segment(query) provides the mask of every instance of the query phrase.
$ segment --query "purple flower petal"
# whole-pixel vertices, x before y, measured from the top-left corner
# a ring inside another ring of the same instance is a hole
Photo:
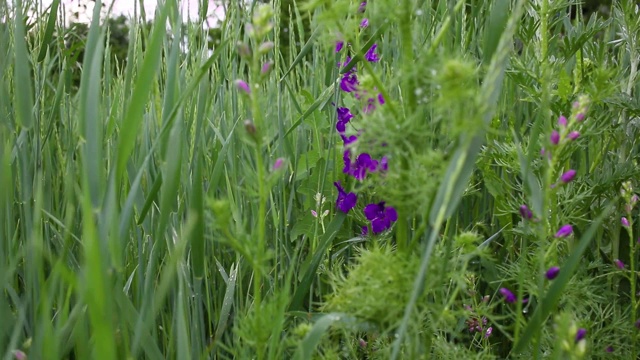
[[[556,238],[563,238],[568,236],[572,234],[573,233],[573,229],[572,226],[573,225],[568,224],[564,225],[559,229],[555,235]]]
[[[516,297],[509,289],[505,288],[500,288],[499,290],[500,294],[504,297],[506,302],[508,303],[512,303],[516,302],[517,298]]]
[[[344,145],[348,145],[356,141],[357,141],[357,137],[355,135],[351,135],[348,137],[342,134],[340,134],[340,135],[344,142]]]
[[[587,330],[583,328],[579,328],[576,334],[576,340],[575,338],[576,343],[584,339],[587,333]]]
[[[384,202],[379,202],[381,203],[374,203],[366,205],[364,209],[364,213],[367,220],[372,220],[378,217],[384,210]]]
[[[341,51],[344,45],[344,42],[342,41],[337,41],[336,44],[335,48],[335,52],[337,53]]]
[[[246,94],[250,94],[251,92],[249,85],[244,81],[240,79],[236,79],[238,80],[235,80],[235,84],[238,89],[246,93]]]
[[[579,139],[580,133],[577,131],[572,131],[566,136],[572,141],[577,139],[578,137]]]
[[[365,53],[365,59],[370,62],[377,62],[379,61],[379,57],[378,56],[375,52],[376,48],[377,48],[377,44],[373,44],[369,50]]]
[[[548,280],[552,280],[556,278],[559,273],[560,269],[560,268],[556,266],[552,266],[554,267],[549,268],[546,273],[545,275]]]
[[[621,217],[621,223],[623,227],[629,227],[630,225],[629,220],[625,217]]]
[[[381,202],[376,204],[377,203],[368,204],[364,209],[365,217],[371,221],[371,225],[373,233],[380,233],[390,228],[393,222],[397,221],[398,216],[396,210],[392,207],[385,207],[385,202]]]
[[[361,21],[360,26],[362,28],[364,28],[368,27],[369,23],[368,19],[366,18],[365,18]]]
[[[533,215],[531,211],[527,206],[528,205],[522,204],[524,205],[521,205],[519,210],[521,215],[523,219],[530,219],[534,216]]]
[[[364,1],[359,5],[358,12],[360,13],[364,13],[366,9],[366,3],[367,5],[366,1]]]
[[[563,127],[566,127],[568,122],[566,117],[562,115],[560,115],[558,119],[558,124]]]
[[[356,90],[359,83],[357,77],[358,76],[354,73],[345,73],[342,78],[340,84],[340,88],[344,91],[348,93],[352,92]]]
[[[568,183],[575,179],[576,173],[576,170],[570,169],[561,175],[561,181],[565,183]]]
[[[557,145],[559,143],[560,139],[560,135],[558,131],[554,130],[553,131],[550,137],[550,140],[553,145]]]
[[[614,262],[616,266],[617,267],[622,270],[625,269],[625,265],[621,260],[617,259],[615,259]]]
[[[357,200],[357,196],[354,192],[347,193],[342,187],[339,182],[334,182],[334,186],[338,189],[338,197],[336,201],[336,205],[338,209],[347,214],[351,209],[355,207]]]

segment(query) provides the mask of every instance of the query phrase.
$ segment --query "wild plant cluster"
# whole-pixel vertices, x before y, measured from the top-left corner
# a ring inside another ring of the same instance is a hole
[[[574,0],[456,0],[291,0],[221,2],[225,15],[217,30],[221,37],[212,44],[205,26],[211,1],[201,1],[198,20],[186,22],[176,0],[160,1],[151,23],[143,10],[129,17],[126,61],[114,56],[101,1],[97,0],[80,59],[71,56],[64,39],[75,34],[65,27],[64,2],[0,1],[0,193],[0,355],[5,359],[497,359],[576,359],[599,358],[636,359],[640,354],[640,216],[640,143],[640,4],[630,0],[614,0],[592,11]],[[79,69],[79,84],[71,77]]]

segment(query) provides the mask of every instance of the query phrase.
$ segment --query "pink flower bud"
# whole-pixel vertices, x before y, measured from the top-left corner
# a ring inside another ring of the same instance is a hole
[[[625,217],[621,217],[621,223],[623,227],[629,227],[630,225],[629,220]]]
[[[557,145],[559,143],[560,139],[560,134],[555,130],[554,129],[550,137],[550,140],[553,145]]]
[[[567,118],[565,116],[561,115],[560,115],[558,119],[558,123],[560,126],[565,127],[567,126]]]
[[[577,172],[575,171],[577,170],[570,169],[561,175],[561,181],[565,183],[568,183],[572,181],[575,177]]]
[[[247,94],[250,94],[251,92],[249,85],[244,81],[240,79],[236,79],[238,80],[235,80],[235,84],[238,89],[241,90]]]
[[[572,131],[566,136],[572,141],[577,139],[580,135],[581,134],[577,131]]]

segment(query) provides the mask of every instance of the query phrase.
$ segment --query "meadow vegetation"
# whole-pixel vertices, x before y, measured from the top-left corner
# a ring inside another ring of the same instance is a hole
[[[537,359],[636,358],[640,355],[639,214],[640,95],[640,5],[630,0],[618,0],[591,12],[574,0],[368,0],[227,1],[224,19],[214,33],[205,27],[207,7],[197,22],[184,22],[175,0],[162,1],[150,23],[145,15],[101,21],[99,0],[91,24],[66,28],[60,0],[47,7],[29,0],[0,3],[0,354],[3,359]],[[111,34],[126,27],[126,47],[119,49]]]

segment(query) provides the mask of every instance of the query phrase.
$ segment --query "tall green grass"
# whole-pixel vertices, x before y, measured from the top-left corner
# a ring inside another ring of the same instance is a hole
[[[0,357],[11,360],[24,352],[32,359],[381,358],[635,358],[638,354],[637,247],[639,207],[629,207],[639,179],[640,98],[638,82],[640,17],[634,1],[614,1],[605,13],[582,14],[580,4],[568,1],[369,1],[364,14],[357,13],[359,2],[346,0],[273,1],[268,7],[258,2],[228,2],[219,43],[209,50],[203,22],[184,23],[176,0],[162,1],[149,28],[145,12],[131,18],[126,63],[118,63],[107,40],[110,33],[100,19],[101,2],[97,0],[80,64],[65,46],[65,20],[60,1],[45,9],[34,1],[0,2],[0,240]],[[389,170],[360,182],[342,173],[343,145],[336,131],[336,106],[349,106],[355,114],[352,130],[362,130],[356,150],[389,157]],[[364,204],[383,201],[397,209],[399,218],[390,231],[374,236],[361,236]],[[354,66],[363,88],[384,94],[385,103],[366,116],[358,99],[340,90],[340,78]],[[555,147],[549,138],[559,115],[576,116],[575,102],[589,106],[577,140]],[[335,208],[335,180],[358,194],[358,205],[346,215]],[[567,184],[556,184],[561,173],[575,168],[579,176]],[[563,224],[573,224],[573,236],[558,239],[553,236]],[[376,43],[381,62],[366,62],[365,53]],[[505,302],[499,288],[509,288],[517,297],[515,304]],[[561,268],[558,278],[545,280],[545,271],[553,265]],[[245,25],[259,27],[271,23],[262,36],[252,35]],[[481,332],[469,332],[469,322],[487,320]],[[533,211],[533,219],[523,219],[518,212],[523,203]],[[274,50],[256,53],[264,41],[274,41]],[[250,96],[236,86],[236,79],[249,82]],[[70,79],[78,65],[82,69],[78,88]],[[338,54],[334,50],[338,38],[349,44]],[[587,329],[585,340],[575,341],[578,327]],[[253,54],[241,57],[239,43],[247,45]],[[262,75],[261,65],[272,60],[271,72]],[[290,6],[290,17],[276,11],[283,5]],[[370,19],[367,29],[359,27],[363,17]]]

